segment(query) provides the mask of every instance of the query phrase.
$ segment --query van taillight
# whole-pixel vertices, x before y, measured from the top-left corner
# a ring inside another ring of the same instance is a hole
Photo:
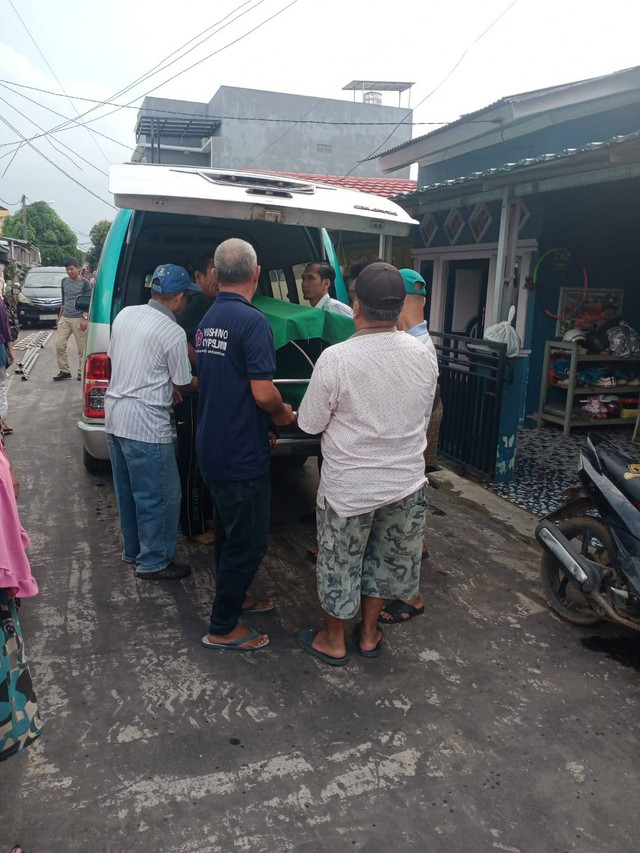
[[[85,366],[84,407],[84,415],[87,417],[104,418],[104,400],[111,374],[111,362],[106,353],[92,354],[87,358]]]
[[[111,376],[111,361],[106,353],[92,354],[86,359],[85,374],[85,381],[90,382],[104,381],[108,383]]]

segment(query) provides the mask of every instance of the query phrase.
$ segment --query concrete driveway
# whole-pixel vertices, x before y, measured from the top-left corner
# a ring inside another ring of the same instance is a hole
[[[334,671],[297,649],[296,631],[319,621],[313,569],[303,556],[314,532],[298,518],[313,506],[316,467],[275,471],[272,541],[256,590],[277,602],[276,614],[252,619],[271,633],[270,647],[254,654],[209,652],[200,646],[212,595],[211,552],[182,547],[194,567],[193,577],[178,583],[141,583],[121,561],[111,477],[85,474],[75,424],[80,410],[80,383],[51,383],[56,371],[52,340],[26,383],[12,379],[9,420],[17,430],[6,445],[22,480],[21,515],[32,538],[31,560],[42,590],[38,598],[24,601],[22,623],[46,730],[38,745],[2,766],[1,853],[20,841],[26,853],[62,851],[197,853],[204,851],[389,851],[551,853],[567,851],[629,853],[640,830],[638,767],[638,674],[634,669],[582,645],[581,638],[622,636],[608,627],[585,630],[562,623],[546,609],[537,578],[537,548],[505,523],[508,515],[525,530],[530,518],[504,506],[501,518],[447,489],[430,490],[434,505],[445,513],[429,516],[431,557],[422,573],[427,614],[406,625],[385,630],[385,655],[369,662],[353,653],[349,665]],[[634,651],[636,638],[621,638]]]

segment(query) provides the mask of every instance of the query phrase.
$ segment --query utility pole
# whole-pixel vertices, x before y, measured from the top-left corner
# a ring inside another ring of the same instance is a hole
[[[23,231],[23,237],[24,241],[28,241],[28,236],[27,213],[26,196],[23,194],[21,198],[22,207],[21,208]]]

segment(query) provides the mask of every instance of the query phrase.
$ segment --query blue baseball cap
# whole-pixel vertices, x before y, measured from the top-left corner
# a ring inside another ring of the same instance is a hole
[[[161,293],[175,293],[187,291],[200,291],[200,289],[196,284],[192,283],[187,272],[183,267],[171,264],[165,264],[157,267],[152,275],[151,286],[151,290]]]

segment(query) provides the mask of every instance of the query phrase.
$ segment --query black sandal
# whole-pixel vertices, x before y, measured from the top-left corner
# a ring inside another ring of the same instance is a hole
[[[424,606],[417,608],[409,603],[397,599],[392,601],[383,608],[380,614],[386,613],[392,618],[388,619],[378,618],[378,625],[383,626],[388,624],[401,623],[407,622],[424,612]],[[406,613],[406,618],[402,616]]]

